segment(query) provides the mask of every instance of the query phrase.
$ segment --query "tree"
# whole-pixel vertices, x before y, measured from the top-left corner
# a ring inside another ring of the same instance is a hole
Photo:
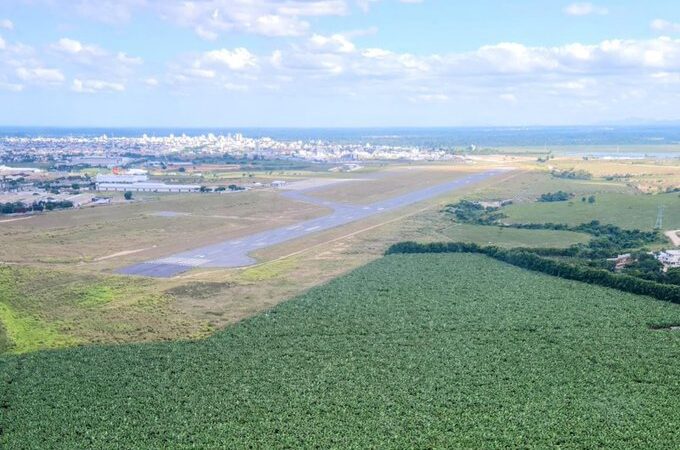
[[[80,184],[78,183],[73,183],[71,186],[72,190],[80,190]]]
[[[595,203],[596,199],[594,195],[592,195],[588,197],[588,203],[592,204]]]
[[[126,200],[131,200],[133,197],[133,193],[130,191],[126,191],[124,194],[125,201]]]
[[[186,171],[185,167],[180,167],[178,170],[178,172],[182,173],[186,172]]]
[[[566,201],[570,199],[573,195],[573,194],[559,190],[561,191],[553,192],[555,193],[550,192],[545,194],[542,194],[537,201],[540,202],[555,202]]]

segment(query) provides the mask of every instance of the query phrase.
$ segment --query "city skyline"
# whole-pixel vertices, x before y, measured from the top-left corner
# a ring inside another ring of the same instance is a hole
[[[679,119],[675,106],[680,96],[680,7],[668,0],[645,6],[633,1],[584,3],[523,1],[510,5],[487,0],[464,5],[434,0],[340,0],[276,1],[209,0],[189,2],[145,0],[102,1],[10,0],[0,5],[0,102],[9,106],[0,110],[0,124],[24,126],[297,127],[563,125],[613,123],[635,117],[642,121],[673,121]]]

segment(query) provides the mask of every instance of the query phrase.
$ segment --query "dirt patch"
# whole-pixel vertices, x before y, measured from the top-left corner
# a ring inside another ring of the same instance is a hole
[[[118,257],[123,256],[129,255],[141,252],[150,249],[148,248],[141,248],[143,249],[139,249],[123,251],[115,253],[102,257],[97,258],[94,260],[95,262],[102,261]]]
[[[166,290],[165,293],[171,295],[176,298],[195,299],[204,299],[212,297],[219,294],[233,286],[233,283],[223,282],[194,282],[182,285]]]
[[[680,247],[680,230],[671,230],[673,231],[668,231],[664,233],[667,238],[671,241],[674,246],[679,247]]]

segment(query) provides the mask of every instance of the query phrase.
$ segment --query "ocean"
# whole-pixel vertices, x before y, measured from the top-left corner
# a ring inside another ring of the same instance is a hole
[[[340,143],[367,143],[378,145],[435,147],[519,147],[523,146],[540,147],[573,146],[667,146],[680,145],[680,125],[674,126],[610,126],[548,127],[463,127],[419,128],[398,127],[392,128],[170,128],[105,128],[0,127],[0,137],[95,137],[105,135],[112,137],[128,137],[182,135],[195,136],[209,134],[222,135],[239,133],[251,138],[268,137],[280,141],[313,140],[330,141]]]

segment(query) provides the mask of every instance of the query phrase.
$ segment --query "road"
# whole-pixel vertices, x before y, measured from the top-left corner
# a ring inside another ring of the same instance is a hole
[[[422,189],[368,205],[360,206],[328,201],[306,195],[315,188],[299,191],[287,191],[282,194],[288,198],[301,202],[312,203],[332,209],[332,214],[291,225],[268,230],[240,238],[226,241],[175,254],[171,256],[126,267],[117,271],[122,274],[155,277],[172,277],[197,267],[214,268],[224,268],[248,266],[257,262],[248,255],[254,251],[360,220],[378,214],[387,212],[436,197],[506,172],[499,169],[472,174],[456,180]]]

